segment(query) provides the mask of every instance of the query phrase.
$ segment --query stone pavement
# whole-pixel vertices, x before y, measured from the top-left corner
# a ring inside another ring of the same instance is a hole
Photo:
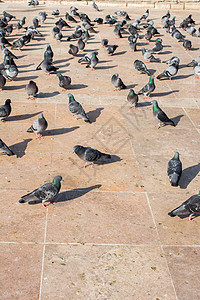
[[[141,96],[137,110],[130,109],[126,101],[128,90],[132,86],[137,93],[148,81],[147,75],[138,75],[133,66],[134,59],[142,59],[141,45],[151,49],[155,38],[148,44],[144,39],[139,41],[138,52],[132,53],[129,49],[127,38],[115,39],[112,27],[104,24],[96,26],[97,34],[93,34],[86,47],[84,53],[96,49],[99,53],[99,63],[94,72],[77,63],[81,53],[73,60],[68,53],[69,43],[65,39],[75,28],[63,30],[64,38],[61,44],[52,38],[51,29],[57,19],[51,16],[52,10],[58,7],[62,17],[71,5],[47,4],[32,9],[25,4],[4,2],[1,6],[1,12],[5,10],[15,15],[19,19],[26,15],[28,26],[40,11],[47,11],[49,17],[39,30],[44,34],[44,38],[35,38],[22,52],[12,51],[21,58],[16,61],[20,71],[16,80],[7,83],[0,97],[1,105],[9,97],[12,102],[12,112],[7,122],[0,125],[1,138],[18,154],[14,157],[0,156],[1,169],[0,174],[1,195],[0,208],[0,299],[18,299],[22,300],[43,299],[115,299],[158,299],[199,299],[200,286],[198,265],[200,260],[199,227],[200,217],[190,222],[186,219],[170,218],[167,213],[200,190],[199,173],[200,168],[199,151],[200,116],[199,81],[194,75],[193,70],[185,65],[199,55],[200,39],[186,35],[192,42],[194,51],[187,51],[161,28],[160,17],[167,11],[151,10],[150,15],[161,34],[165,50],[159,56],[163,61],[178,54],[181,67],[174,81],[155,79],[156,88],[152,96],[157,100],[168,116],[176,122],[176,127],[167,126],[157,130],[150,103]],[[55,74],[48,76],[41,71],[35,71],[36,66],[41,62],[47,42],[51,44],[54,52],[54,61],[60,72],[73,78],[70,91],[83,106],[92,121],[91,125],[81,120],[74,120],[68,110],[68,92],[62,92]],[[39,205],[18,204],[20,197],[47,182],[51,181],[55,175],[61,175],[64,180],[61,191],[54,204],[45,209]],[[114,156],[110,163],[98,164],[82,169],[83,162],[71,151],[75,144],[88,145]],[[173,156],[175,151],[179,151],[183,166],[183,175],[180,187],[171,188],[166,174],[168,160]],[[42,140],[36,140],[34,134],[25,132],[41,110],[49,124]],[[95,12],[90,5],[84,6],[77,2],[78,11],[86,12],[92,19],[114,13],[118,7],[101,6],[101,12]],[[26,100],[25,86],[32,78],[40,88],[37,100]],[[112,75],[117,72],[128,88],[119,92],[114,92],[110,80]],[[119,44],[115,55],[108,56],[106,50],[102,48],[100,42],[102,38],[108,38],[110,44]],[[197,22],[199,13],[186,11],[170,12],[177,17],[177,24],[191,13]],[[167,67],[164,63],[151,63],[147,66],[157,75]],[[142,15],[143,9],[127,8],[127,11],[133,19]],[[14,31],[9,40],[13,41],[22,34]]]

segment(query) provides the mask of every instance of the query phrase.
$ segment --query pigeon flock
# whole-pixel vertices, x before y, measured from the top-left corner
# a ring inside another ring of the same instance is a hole
[[[55,23],[48,33],[59,43],[65,40],[67,46],[70,59],[77,59],[76,63],[97,72],[96,66],[102,64],[97,49],[91,49],[87,52],[86,47],[91,38],[95,38],[106,50],[104,54],[112,58],[121,46],[109,41],[104,30],[104,38],[99,40],[98,30],[102,24],[108,24],[105,26],[113,28],[113,39],[127,39],[127,44],[130,52],[140,51],[141,60],[136,59],[132,62],[135,69],[139,74],[143,74],[143,88],[137,92],[132,88],[128,90],[124,102],[129,102],[130,108],[140,109],[138,104],[141,100],[141,94],[144,99],[148,99],[153,108],[152,116],[157,120],[156,129],[169,125],[175,127],[176,125],[159,106],[159,101],[152,99],[153,93],[156,88],[156,80],[175,80],[180,68],[180,58],[176,56],[169,57],[167,61],[162,61],[156,56],[163,52],[165,46],[158,29],[151,18],[149,9],[136,19],[132,19],[126,11],[118,10],[112,15],[100,10],[97,4],[93,1],[92,8],[99,13],[99,17],[94,20],[84,12],[80,12],[78,8],[73,6],[61,16],[59,9],[53,10],[51,16],[41,9],[33,19],[31,24],[27,23],[26,15],[20,20],[5,10],[0,20],[0,28],[1,50],[3,57],[3,61],[0,65],[0,89],[3,91],[7,81],[15,80],[19,73],[17,63],[18,53],[34,41],[36,43],[38,37],[44,37],[41,30],[48,18],[55,18]],[[186,51],[192,51],[192,44],[189,39],[189,35],[200,38],[200,29],[190,15],[179,24],[169,11],[161,17],[159,26],[176,41],[181,44]],[[38,66],[34,66],[40,77],[45,74],[58,81],[58,85],[65,91],[72,89],[73,77],[63,75],[53,61],[54,54],[52,45],[47,44],[43,54],[43,59]],[[31,201],[40,201],[44,207],[53,202],[61,187],[62,176],[56,176],[51,183],[47,183],[20,198],[19,203],[23,203]],[[200,193],[191,197],[177,208],[168,213],[169,217],[189,215],[189,221],[200,213]],[[84,169],[90,163],[94,163],[102,157],[109,161],[113,156],[87,146],[75,145],[72,151],[85,162]],[[182,165],[178,151],[169,161],[166,174],[172,187],[178,187],[182,172]],[[81,104],[72,93],[68,93],[68,109],[75,119],[80,118],[91,127],[93,123]],[[26,132],[35,133],[37,139],[45,138],[41,135],[48,128],[48,122],[45,118],[45,112],[41,112]],[[114,87],[114,90],[119,92],[128,88],[127,83],[127,78],[121,78],[120,74],[113,72],[110,79],[110,85]],[[12,111],[12,101],[8,98],[0,107],[0,122],[6,122]],[[26,83],[25,92],[30,102],[35,100],[39,91],[37,84],[32,80]],[[200,79],[200,55],[187,64],[186,68],[192,67],[195,76]],[[16,154],[6,145],[6,141],[0,140],[0,151],[7,156],[12,156]],[[161,65],[163,70],[160,74],[154,75],[149,67],[151,62]],[[39,6],[38,0],[32,0],[27,4],[32,7]],[[13,31],[20,36],[15,40],[11,39]],[[150,45],[146,48],[142,45]]]

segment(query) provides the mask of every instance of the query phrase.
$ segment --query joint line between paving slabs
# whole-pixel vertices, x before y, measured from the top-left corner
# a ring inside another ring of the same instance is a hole
[[[43,281],[44,267],[45,252],[46,248],[46,243],[47,227],[48,211],[48,207],[45,209],[47,209],[45,221],[44,239],[43,244],[44,244],[43,246],[42,261],[41,277],[40,282],[39,300],[41,300],[42,292]]]
[[[184,107],[182,107],[183,110],[189,119],[192,124],[195,128],[198,133],[200,134],[200,132],[196,127],[193,121],[188,114]]]
[[[162,253],[163,257],[164,257],[167,269],[171,282],[174,292],[176,299],[178,300],[178,297],[177,296],[175,287],[173,281],[169,268],[167,260],[164,252],[163,247],[160,240],[158,230],[154,216],[151,206],[148,195],[147,191],[145,194],[146,196],[147,201],[151,214],[152,218],[156,231],[158,239],[159,244],[160,242],[160,246]]]

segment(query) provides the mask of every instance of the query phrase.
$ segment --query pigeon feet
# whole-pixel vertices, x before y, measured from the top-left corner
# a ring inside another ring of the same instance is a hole
[[[0,121],[1,123],[5,123],[7,121],[4,119]]]
[[[40,139],[44,137],[40,134],[38,134],[36,138],[36,139]]]
[[[54,203],[50,201],[45,202],[49,204],[44,205],[46,204],[44,203],[42,203],[42,206],[45,208],[51,204],[54,205]]]
[[[160,128],[160,124],[156,124],[158,125],[154,126],[158,129]]]

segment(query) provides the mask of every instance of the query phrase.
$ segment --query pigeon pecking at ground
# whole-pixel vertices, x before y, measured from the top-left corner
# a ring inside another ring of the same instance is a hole
[[[94,162],[98,161],[101,157],[105,157],[107,159],[111,159],[111,155],[103,153],[97,150],[90,147],[84,147],[80,145],[77,145],[73,147],[73,152],[77,154],[79,157],[81,159],[85,161],[84,168],[87,166],[88,162],[92,162],[93,166],[94,164]]]

